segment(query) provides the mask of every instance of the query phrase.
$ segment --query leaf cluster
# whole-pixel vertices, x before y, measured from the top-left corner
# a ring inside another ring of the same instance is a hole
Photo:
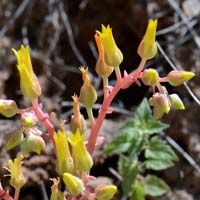
[[[122,185],[123,193],[127,196],[132,200],[144,200],[146,195],[154,196],[158,196],[162,195],[168,191],[169,189],[168,185],[161,179],[154,175],[148,175],[144,177],[142,173],[148,170],[160,171],[168,168],[173,166],[175,161],[179,160],[176,155],[172,149],[158,134],[160,133],[169,127],[169,125],[160,121],[156,120],[152,117],[151,110],[146,99],[144,99],[138,108],[135,114],[134,119],[125,124],[122,128],[119,129],[121,134],[117,137],[109,144],[105,147],[105,151],[109,153],[119,154],[118,169],[123,178]],[[139,159],[142,157],[144,159]]]

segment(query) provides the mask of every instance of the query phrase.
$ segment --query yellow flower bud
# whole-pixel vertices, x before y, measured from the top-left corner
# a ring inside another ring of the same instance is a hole
[[[82,172],[82,174],[90,170],[93,165],[93,161],[91,156],[88,152],[85,145],[84,140],[84,135],[80,133],[79,129],[78,129],[75,134],[70,133],[69,138],[70,143],[72,147],[72,154],[74,162],[75,168],[77,171]]]
[[[76,196],[82,193],[84,189],[84,187],[83,183],[81,179],[77,177],[72,175],[73,174],[68,173],[64,173],[63,175],[63,179],[67,192],[69,192],[69,194]]]
[[[99,200],[111,200],[116,192],[117,191],[117,187],[113,185],[100,185],[95,189],[96,199]]]
[[[37,118],[35,114],[36,113],[34,113],[30,111],[31,112],[23,112],[21,115],[21,122],[23,126],[23,127],[28,128],[29,128],[36,124],[37,120]]]
[[[99,55],[96,65],[95,69],[97,74],[103,78],[106,78],[110,76],[110,75],[113,71],[113,67],[109,66],[105,61],[105,53],[103,45],[101,39],[101,38],[96,32],[95,37],[96,42],[98,49]]]
[[[166,76],[168,82],[173,86],[178,86],[184,83],[184,82],[189,80],[195,76],[195,74],[191,72],[187,71],[176,71],[174,70],[170,72],[167,76],[167,78]]]
[[[82,134],[84,134],[86,130],[86,124],[85,120],[83,116],[80,112],[78,98],[75,94],[73,97],[72,95],[72,97],[74,101],[74,108],[73,106],[74,115],[72,115],[70,123],[70,129],[74,134],[77,130],[78,128]]]
[[[15,161],[9,160],[8,161],[8,165],[10,170],[11,176],[10,185],[14,187],[16,190],[20,190],[20,189],[25,183],[25,179],[23,175],[21,163],[22,164],[21,160],[22,161],[24,157],[21,155],[15,159],[13,160]]]
[[[157,19],[155,20],[150,19],[148,25],[147,29],[142,41],[141,42],[138,48],[138,51],[137,51],[141,58],[145,60],[151,59],[156,56],[157,50],[157,46],[155,41],[156,33],[157,23]]]
[[[112,32],[112,30],[109,25],[106,28],[103,24],[102,27],[102,32],[97,31],[100,37],[104,48],[105,54],[105,60],[107,64],[114,67],[118,67],[121,63],[123,60],[123,55],[119,48],[117,46],[114,39]]]
[[[54,139],[56,147],[57,161],[57,171],[60,176],[61,176],[66,172],[73,172],[74,164],[73,165],[73,160],[70,153],[69,148],[68,142],[65,130],[64,123],[62,123],[61,126],[60,130],[58,130],[58,133],[54,133]]]
[[[12,50],[17,58],[18,63],[17,66],[20,76],[20,87],[23,94],[27,99],[31,101],[38,98],[41,94],[41,88],[39,84],[38,80],[33,71],[31,61],[29,50],[29,48],[30,47],[21,45],[21,49],[17,51],[14,49],[12,49]]]
[[[144,84],[148,86],[155,86],[159,78],[159,76],[156,70],[154,69],[147,69],[142,72],[142,76],[141,78]]]
[[[30,131],[27,136],[22,142],[21,145],[22,151],[26,154],[31,153],[29,152],[34,152],[38,154],[40,154],[42,149],[46,146],[46,145],[42,137],[34,134]]]
[[[163,94],[155,93],[149,100],[149,105],[152,106],[153,106],[153,115],[155,119],[160,119],[163,115],[164,113],[168,113],[170,110],[170,104],[169,99],[167,94]]]
[[[183,103],[179,96],[176,94],[171,94],[170,96],[169,94],[170,102],[170,107],[174,109],[180,110],[184,110],[185,108]]]
[[[82,73],[82,77],[84,82],[81,88],[79,97],[79,101],[87,108],[91,108],[96,101],[97,99],[97,94],[95,89],[92,85],[89,78],[88,73],[88,68],[84,69],[83,67],[80,67],[80,69]]]
[[[8,118],[13,116],[17,114],[18,110],[17,106],[15,102],[16,101],[10,100],[4,100],[0,99],[0,114]]]
[[[52,178],[54,179],[49,179],[53,181],[53,185],[51,187],[51,193],[50,200],[65,200],[64,193],[60,191],[59,191],[58,187],[60,182],[60,178]]]

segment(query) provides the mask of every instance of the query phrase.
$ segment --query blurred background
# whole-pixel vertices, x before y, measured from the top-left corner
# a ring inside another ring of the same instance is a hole
[[[103,93],[101,80],[94,71],[97,56],[98,56],[94,39],[95,30],[101,30],[101,24],[110,25],[117,44],[125,56],[121,68],[121,72],[125,69],[129,72],[135,70],[140,61],[136,50],[144,34],[149,18],[158,18],[157,38],[159,50],[155,59],[149,61],[145,67],[157,68],[161,76],[165,76],[174,67],[168,62],[169,58],[176,68],[194,72],[197,76],[189,82],[187,86],[172,87],[168,86],[170,93],[177,92],[182,99],[186,107],[186,111],[173,111],[162,119],[165,123],[169,123],[170,127],[166,133],[175,143],[174,147],[177,151],[180,161],[176,166],[160,174],[172,188],[171,192],[159,199],[196,200],[200,199],[200,169],[199,165],[200,161],[200,112],[198,101],[200,95],[200,0],[93,0],[0,0],[0,99],[14,99],[22,108],[30,105],[22,97],[19,87],[19,77],[16,66],[16,59],[10,48],[19,49],[21,44],[30,45],[33,67],[40,81],[43,93],[40,99],[44,104],[44,109],[48,112],[55,112],[59,119],[69,119],[72,109],[72,101],[71,97],[74,93],[78,94],[82,84],[79,66],[88,66],[92,83],[96,86],[99,96],[96,108],[101,103]],[[48,199],[50,188],[49,177],[55,177],[55,162],[51,146],[47,146],[42,156],[33,155],[26,158],[24,165],[28,182],[22,191],[21,199]],[[113,130],[103,130],[108,131],[108,137],[112,137],[111,133],[115,132],[126,120],[131,118],[137,106],[144,97],[151,97],[152,90],[146,87],[131,86],[128,90],[124,90],[119,93],[112,104],[117,112],[106,120],[104,126],[109,125]],[[19,149],[9,152],[5,152],[5,140],[15,127],[17,122],[12,119],[8,120],[0,117],[0,167],[5,166],[9,157],[14,158]],[[107,156],[100,150],[95,156],[95,165],[92,173],[97,176],[108,176],[111,182],[117,178],[107,169],[111,167],[116,167],[115,158]],[[7,179],[3,177],[5,170],[1,170],[0,174],[3,185],[8,186]],[[110,82],[112,86],[115,81],[115,77],[111,75]],[[196,97],[196,101],[191,95],[191,93]]]

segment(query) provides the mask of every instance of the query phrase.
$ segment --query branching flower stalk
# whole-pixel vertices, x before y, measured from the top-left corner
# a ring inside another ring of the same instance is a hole
[[[116,192],[117,188],[113,185],[99,185],[95,187],[91,187],[89,183],[97,178],[90,176],[90,170],[93,165],[93,161],[92,156],[96,146],[101,146],[106,138],[98,136],[99,132],[106,115],[112,113],[111,104],[116,95],[121,89],[125,89],[135,83],[139,86],[142,83],[153,88],[153,96],[149,99],[149,103],[153,108],[154,119],[159,119],[171,109],[177,109],[181,110],[185,108],[181,100],[177,94],[168,94],[167,89],[160,83],[167,82],[174,87],[182,84],[194,76],[193,72],[179,71],[172,71],[165,77],[160,77],[155,69],[148,69],[144,70],[145,63],[150,59],[154,58],[157,52],[157,48],[155,40],[157,24],[157,20],[150,20],[145,34],[139,46],[137,51],[141,58],[141,62],[135,71],[129,74],[125,70],[122,77],[120,70],[120,65],[123,60],[123,54],[117,46],[113,37],[112,30],[109,25],[106,27],[102,24],[102,32],[96,31],[95,38],[99,54],[95,69],[97,74],[102,78],[103,82],[104,98],[97,119],[94,118],[92,108],[97,99],[97,93],[88,76],[88,68],[80,67],[83,81],[79,96],[74,94],[72,98],[74,102],[73,113],[70,123],[70,130],[66,132],[65,122],[62,121],[58,130],[56,130],[49,114],[43,111],[42,104],[38,100],[41,94],[41,88],[38,80],[33,70],[28,46],[23,46],[17,51],[12,49],[17,59],[17,66],[20,76],[20,87],[23,95],[33,105],[28,108],[20,110],[14,100],[0,100],[0,113],[6,117],[12,117],[17,114],[20,114],[21,125],[11,136],[6,145],[7,151],[20,145],[24,155],[33,152],[40,154],[45,145],[44,139],[48,139],[52,142],[56,156],[56,170],[59,177],[51,179],[53,183],[50,200],[65,200],[65,196],[69,200],[111,200]],[[21,188],[25,183],[22,171],[22,161],[23,157],[22,155],[8,162],[11,179],[10,185],[15,188],[14,199],[10,196],[9,192],[4,190],[0,184],[0,199],[11,200],[18,200]],[[84,118],[80,111],[79,102],[84,105],[90,122],[91,130],[88,141],[85,141],[86,123]],[[109,86],[109,77],[114,70],[116,77],[116,83],[114,87]],[[47,133],[43,133],[38,127],[38,122],[41,122],[46,129]],[[60,182],[62,181],[66,187],[64,192],[60,190]]]
[[[121,89],[128,85],[129,86],[133,84],[135,81],[136,83],[139,77],[140,79],[140,74],[146,62],[142,59],[140,64],[137,70],[134,72],[122,78],[119,70],[118,69],[117,76],[118,78],[116,83],[114,87],[111,90],[107,87],[109,86],[104,86],[104,90],[106,94],[104,97],[104,99],[97,119],[95,122],[95,124],[92,129],[90,135],[87,146],[90,153],[90,154],[94,154],[93,153],[98,135],[99,131],[106,116],[106,114],[108,114],[112,113],[110,106],[111,103],[117,94],[120,90]]]

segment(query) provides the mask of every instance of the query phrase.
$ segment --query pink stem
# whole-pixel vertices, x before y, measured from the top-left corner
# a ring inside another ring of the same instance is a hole
[[[53,144],[55,152],[56,152],[56,147],[55,142],[53,136],[53,135],[55,131],[54,127],[50,121],[49,118],[48,114],[43,112],[39,105],[38,106],[38,101],[33,101],[33,103],[32,101],[33,109],[35,112],[37,116],[42,123],[44,125],[48,132],[48,135]]]
[[[4,190],[1,184],[1,181],[0,183],[0,199],[10,200],[14,200],[13,199],[9,194],[9,192]]]
[[[18,200],[19,198],[20,190],[15,189],[17,190],[15,190],[14,200]]]
[[[146,61],[142,59],[140,64],[136,71],[123,78],[118,79],[116,84],[110,93],[110,94],[105,97],[103,103],[99,112],[99,114],[94,126],[93,127],[91,131],[87,146],[88,150],[88,151],[92,156],[95,146],[99,131],[101,127],[107,113],[107,109],[108,109],[112,101],[121,88],[122,86],[131,81],[132,83],[132,84],[139,78],[140,74],[140,73],[143,69]]]

